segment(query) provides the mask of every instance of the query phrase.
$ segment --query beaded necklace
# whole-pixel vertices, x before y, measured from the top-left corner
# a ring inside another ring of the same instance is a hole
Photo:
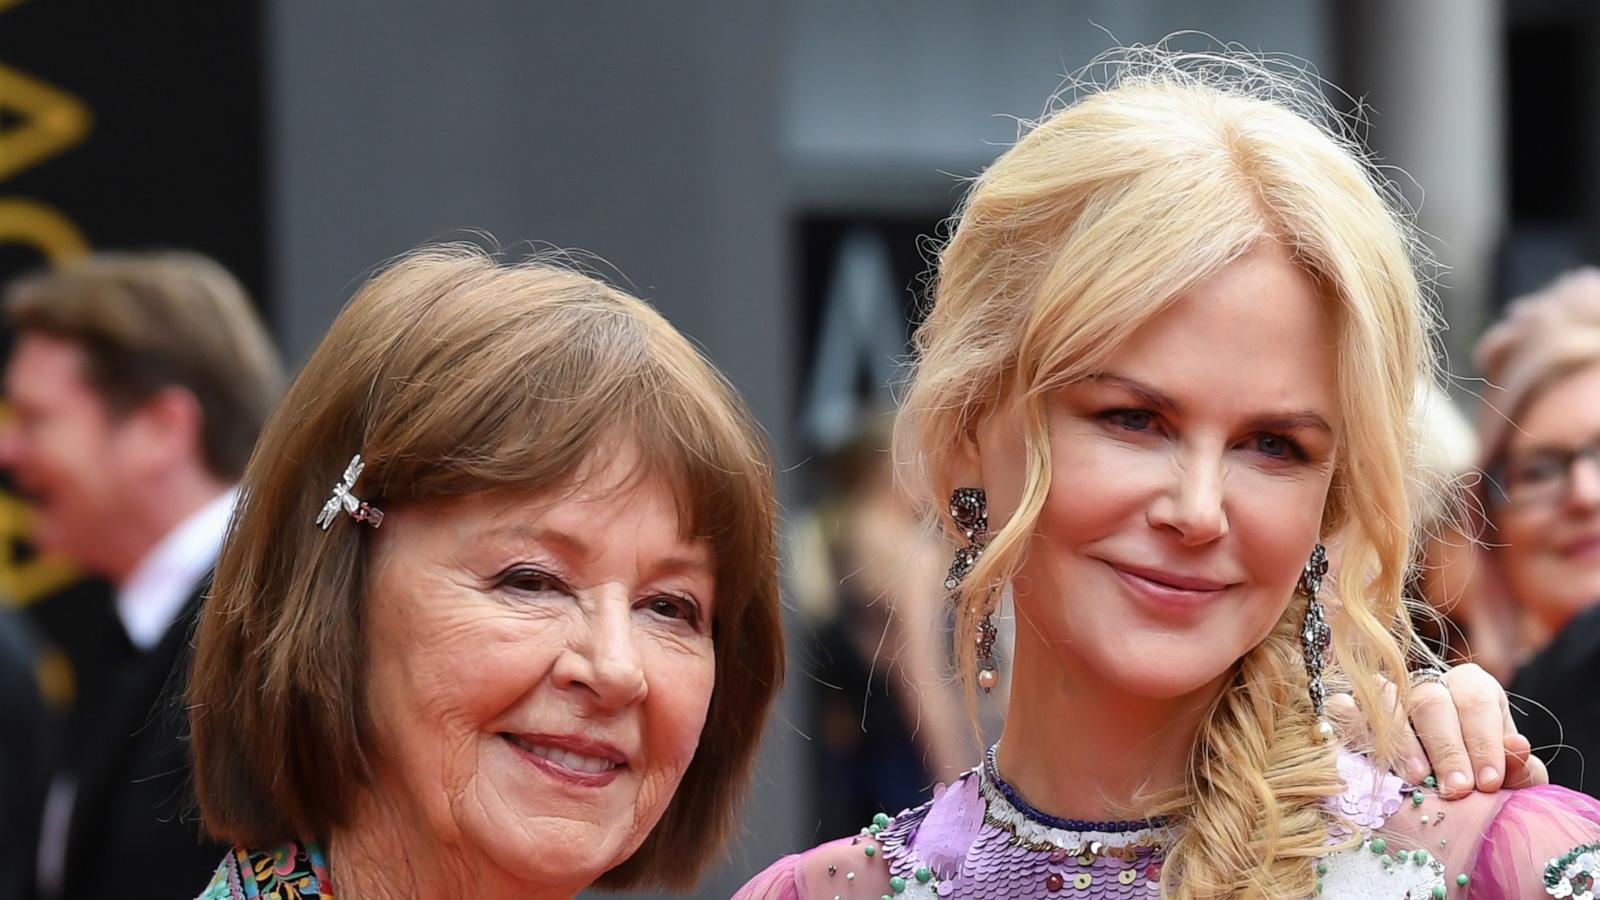
[[[997,791],[1023,816],[1046,827],[1072,832],[1122,833],[1167,828],[1170,820],[1166,817],[1154,817],[1140,821],[1118,821],[1096,822],[1086,820],[1064,819],[1038,809],[1027,801],[1015,788],[1000,775],[997,763],[998,742],[988,748],[984,761],[985,776]]]

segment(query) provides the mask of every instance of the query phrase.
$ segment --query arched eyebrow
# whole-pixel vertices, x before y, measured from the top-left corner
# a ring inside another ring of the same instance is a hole
[[[499,539],[542,544],[573,560],[586,563],[599,556],[605,547],[590,542],[583,534],[552,526],[516,521],[498,524],[482,533],[477,539]],[[692,575],[707,571],[712,568],[708,552],[702,544],[694,543],[664,556],[651,567],[654,577],[664,577],[681,574]]]
[[[1089,374],[1084,380],[1117,388],[1135,396],[1142,403],[1159,411],[1171,413],[1181,413],[1181,405],[1174,399],[1153,387],[1128,377],[1106,372]]]
[[[1182,405],[1175,399],[1155,388],[1136,379],[1108,372],[1101,372],[1088,375],[1084,381],[1112,386],[1133,395],[1141,403],[1161,412],[1177,415],[1182,413]],[[1334,431],[1325,418],[1310,409],[1266,413],[1252,418],[1246,423],[1250,430],[1285,432],[1300,430],[1315,430],[1333,437]]]
[[[1299,430],[1316,430],[1331,436],[1334,432],[1330,425],[1319,415],[1310,411],[1268,414],[1251,420],[1248,425],[1254,430],[1283,432]]]

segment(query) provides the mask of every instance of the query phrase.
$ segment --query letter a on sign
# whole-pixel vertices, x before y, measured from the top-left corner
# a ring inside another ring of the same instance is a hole
[[[73,96],[4,65],[0,65],[0,113],[21,122],[0,132],[0,182],[79,143],[89,133],[91,117],[85,105]]]

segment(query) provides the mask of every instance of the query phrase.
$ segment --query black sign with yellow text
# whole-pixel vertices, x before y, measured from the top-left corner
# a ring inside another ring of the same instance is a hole
[[[0,0],[0,283],[24,271],[103,249],[188,248],[214,257],[236,273],[257,298],[265,296],[266,248],[261,4],[256,0],[106,2],[102,0]],[[67,565],[32,555],[26,542],[27,514],[21,503],[0,490],[0,602],[24,603],[71,657],[72,620],[90,608]],[[105,615],[103,598],[97,598],[95,613]],[[0,330],[0,350],[10,343]]]

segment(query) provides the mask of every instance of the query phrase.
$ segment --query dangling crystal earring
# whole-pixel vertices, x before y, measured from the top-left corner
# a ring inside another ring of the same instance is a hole
[[[950,566],[945,583],[947,591],[955,592],[982,554],[987,536],[987,512],[986,495],[983,489],[964,487],[954,490],[950,500],[950,515],[967,542],[967,546],[958,548]],[[976,641],[978,674],[976,683],[988,694],[999,683],[999,673],[992,653],[998,634],[991,612],[987,612],[979,623]]]
[[[997,629],[993,622],[992,613],[988,613],[979,624],[976,642],[977,647],[978,684],[987,695],[998,685],[999,675],[997,665],[993,657],[993,650],[998,634]]]
[[[1299,580],[1299,589],[1307,595],[1307,603],[1301,635],[1302,651],[1309,682],[1309,691],[1317,721],[1313,735],[1319,742],[1327,742],[1333,735],[1333,726],[1326,717],[1325,704],[1326,695],[1323,680],[1325,657],[1331,647],[1331,631],[1327,623],[1324,608],[1317,595],[1328,569],[1328,561],[1325,547],[1318,542],[1314,548]]]

